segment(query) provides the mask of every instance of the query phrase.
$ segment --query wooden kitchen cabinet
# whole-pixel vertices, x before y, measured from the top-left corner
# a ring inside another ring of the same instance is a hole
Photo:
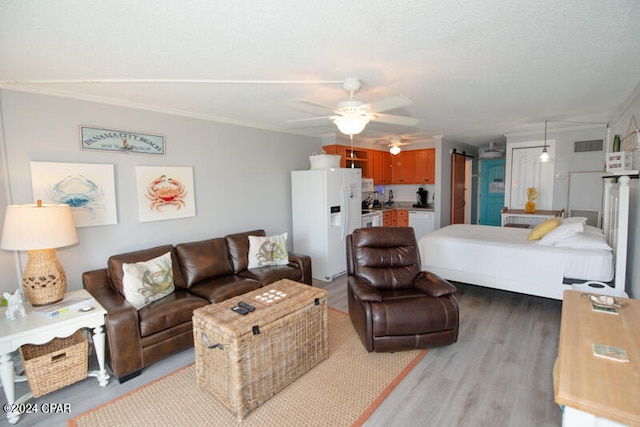
[[[430,149],[414,150],[414,183],[419,184],[435,184],[435,149]]]
[[[399,209],[397,210],[396,211],[396,226],[401,227],[408,227],[408,210],[403,209]]]
[[[340,168],[351,168],[353,166],[362,170],[362,178],[373,178],[373,172],[370,164],[371,152],[372,150],[357,148],[352,149],[348,146],[334,145],[328,145],[322,147],[327,154],[336,154],[341,156]]]
[[[375,185],[403,184],[435,184],[435,148],[402,151],[397,155],[391,155],[388,151],[359,148],[352,149],[348,146],[338,145],[329,145],[322,147],[327,154],[336,154],[341,156],[340,168],[350,168],[352,164],[357,168],[362,169],[362,178],[373,178]]]
[[[378,185],[385,185],[391,183],[391,154],[387,151],[371,150],[371,159],[370,166],[372,166],[374,183]]]
[[[404,227],[408,227],[408,210],[404,209],[392,209],[383,212],[383,226]]]
[[[383,226],[394,226],[395,222],[395,210],[390,210],[388,211],[384,211],[383,214]]]
[[[391,171],[391,184],[414,184],[414,151],[403,151],[396,155],[391,157],[391,162],[392,166]]]

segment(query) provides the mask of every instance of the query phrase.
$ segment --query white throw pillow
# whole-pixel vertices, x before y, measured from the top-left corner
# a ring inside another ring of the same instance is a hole
[[[150,303],[173,293],[175,288],[173,279],[173,275],[171,253],[167,252],[166,254],[147,261],[129,264],[123,262],[123,288],[126,300],[139,310]]]
[[[538,245],[554,246],[558,242],[575,235],[575,234],[580,233],[584,230],[584,226],[582,222],[576,221],[566,223],[564,222],[560,225],[548,233],[539,241]]]
[[[289,262],[287,246],[287,233],[283,233],[278,235],[262,237],[263,236],[248,236],[249,240],[248,268],[253,268],[272,265],[287,265]]]

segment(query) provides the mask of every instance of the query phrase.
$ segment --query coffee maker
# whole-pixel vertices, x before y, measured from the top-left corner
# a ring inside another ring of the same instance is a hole
[[[428,191],[421,187],[417,191],[416,195],[417,199],[417,203],[413,205],[413,207],[420,208],[427,208],[428,200]]]

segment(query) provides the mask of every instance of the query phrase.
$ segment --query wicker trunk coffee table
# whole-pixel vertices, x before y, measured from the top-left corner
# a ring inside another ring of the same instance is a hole
[[[197,382],[201,388],[211,393],[237,416],[239,422],[251,411],[328,357],[327,294],[325,290],[285,279],[259,289],[225,301],[200,308],[193,312],[193,326]],[[241,301],[249,304],[256,309],[244,316],[231,310]]]

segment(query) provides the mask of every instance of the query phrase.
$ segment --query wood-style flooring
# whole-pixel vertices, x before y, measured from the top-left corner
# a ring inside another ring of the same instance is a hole
[[[450,346],[432,349],[391,393],[365,424],[369,426],[487,426],[548,427],[561,425],[561,410],[554,402],[551,371],[557,354],[560,324],[561,302],[553,300],[456,283],[460,310],[460,329],[457,343]],[[145,369],[141,375],[123,384],[112,380],[105,389],[98,386],[95,378],[90,378],[30,402],[35,403],[69,403],[72,414],[27,414],[19,421],[18,426],[65,426],[66,420],[133,390],[194,361],[194,352],[190,349],[172,356]],[[329,283],[314,281],[314,285],[327,289],[329,293],[329,305],[343,311],[347,311],[346,277],[342,276]],[[16,396],[21,395],[26,389],[26,383],[17,384]],[[9,426],[3,413],[0,427]],[[6,402],[2,392],[1,403]]]

